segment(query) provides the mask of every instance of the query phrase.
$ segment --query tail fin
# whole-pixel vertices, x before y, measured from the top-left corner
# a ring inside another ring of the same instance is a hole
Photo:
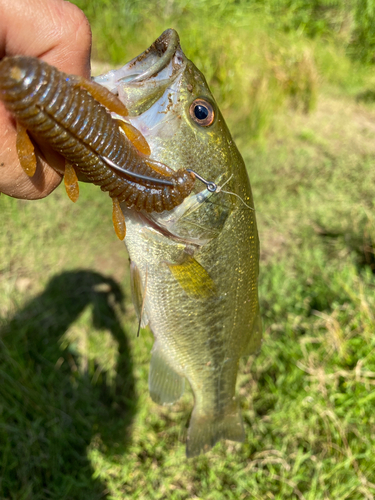
[[[245,436],[242,419],[238,410],[237,405],[233,405],[230,410],[219,415],[200,415],[196,408],[194,408],[191,418],[187,437],[186,450],[186,456],[189,458],[208,451],[221,439],[226,439],[234,441],[244,442]]]

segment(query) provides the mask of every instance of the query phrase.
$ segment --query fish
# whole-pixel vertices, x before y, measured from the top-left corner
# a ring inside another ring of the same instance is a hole
[[[121,240],[126,236],[126,225],[119,203],[125,203],[127,207],[150,212],[162,212],[174,208],[191,192],[195,181],[195,173],[182,170],[175,171],[151,158],[149,146],[142,135],[126,121],[128,113],[126,106],[104,87],[78,76],[66,74],[37,58],[24,56],[4,57],[0,62],[0,99],[17,120],[17,150],[20,162],[26,174],[32,177],[36,169],[34,146],[27,133],[32,132],[36,138],[44,140],[67,160],[64,178],[67,194],[75,203],[79,194],[77,171],[85,176],[86,180],[100,186],[103,191],[108,191],[113,201],[113,220],[116,233]],[[113,119],[109,111],[115,113]]]
[[[206,186],[196,182],[191,193],[174,209],[159,213],[136,211],[121,203],[127,226],[127,233],[124,241],[129,254],[132,296],[141,327],[149,325],[155,340],[151,354],[149,377],[149,392],[153,401],[162,405],[174,404],[182,395],[188,382],[195,398],[186,439],[186,456],[193,457],[206,452],[222,439],[242,442],[246,437],[236,395],[236,382],[241,357],[257,353],[261,347],[262,329],[258,295],[259,241],[253,199],[246,167],[203,75],[182,51],[178,34],[171,28],[164,32],[147,50],[120,69],[96,77],[95,81],[115,94],[127,107],[129,121],[145,138],[150,147],[152,157],[174,169],[193,169],[199,177],[212,180]]]

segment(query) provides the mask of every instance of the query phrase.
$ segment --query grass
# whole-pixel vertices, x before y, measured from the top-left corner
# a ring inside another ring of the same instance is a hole
[[[372,68],[357,61],[372,57],[373,31],[375,24],[372,2],[368,0],[357,0],[353,2],[341,2],[337,0],[238,0],[160,0],[156,2],[141,2],[137,0],[75,0],[76,4],[84,10],[90,21],[94,33],[93,55],[95,59],[110,60],[119,66],[145,49],[145,43],[150,44],[167,28],[173,27],[179,32],[183,49],[204,74],[224,112],[235,115],[233,122],[239,129],[247,128],[246,136],[259,140],[272,129],[274,113],[290,106],[309,112],[315,108],[319,87],[326,86],[343,89],[347,93],[356,93],[363,90],[365,82],[369,84],[368,92],[375,90]],[[362,43],[356,46],[358,36]],[[364,4],[369,4],[365,10]]]
[[[245,444],[220,443],[207,455],[186,461],[183,441],[193,397],[188,392],[178,404],[165,408],[151,403],[146,383],[153,335],[146,329],[136,338],[137,325],[131,299],[126,251],[112,229],[110,199],[93,186],[82,185],[80,200],[73,206],[61,187],[45,200],[26,203],[1,196],[0,272],[0,500],[95,499],[241,499],[356,500],[375,498],[375,419],[374,415],[375,355],[375,293],[374,289],[375,249],[374,203],[375,199],[375,110],[372,100],[356,99],[374,84],[366,67],[353,76],[353,63],[333,45],[299,39],[291,32],[288,52],[285,47],[289,35],[282,33],[269,36],[263,25],[263,38],[278,56],[277,69],[292,68],[290,53],[312,55],[307,67],[316,70],[314,108],[308,110],[290,93],[284,98],[273,75],[268,62],[252,60],[254,82],[259,80],[257,110],[249,98],[242,114],[253,113],[250,118],[242,117],[234,85],[242,72],[237,59],[223,55],[228,72],[232,62],[237,76],[229,82],[233,89],[222,90],[226,84],[210,76],[215,90],[225,101],[223,107],[249,169],[255,200],[262,248],[260,290],[265,339],[258,358],[243,361],[237,384],[247,435]],[[252,120],[262,119],[262,109],[267,109],[267,126],[257,135],[251,127]],[[233,41],[233,54],[243,54],[241,29]],[[150,41],[148,36],[133,42],[141,50]],[[199,39],[195,53],[186,52],[192,59],[199,58]],[[239,80],[239,89],[245,89],[247,78]],[[196,33],[186,37],[194,42]]]

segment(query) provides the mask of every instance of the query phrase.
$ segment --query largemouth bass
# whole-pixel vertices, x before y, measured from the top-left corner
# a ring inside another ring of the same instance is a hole
[[[195,401],[187,437],[186,456],[191,457],[207,451],[220,439],[244,441],[244,430],[235,395],[236,381],[240,357],[257,352],[261,343],[261,326],[258,297],[258,275],[259,243],[252,194],[244,162],[231,136],[203,75],[183,53],[175,30],[167,30],[142,54],[120,69],[98,77],[96,81],[118,95],[129,111],[128,120],[146,139],[151,149],[152,157],[174,169],[192,169],[200,175],[217,183],[216,192],[197,182],[191,195],[174,210],[160,214],[134,211],[123,205],[127,228],[125,243],[130,256],[133,300],[142,326],[149,325],[155,338],[150,364],[149,387],[151,398],[158,404],[173,404],[184,392],[185,379],[190,383]]]

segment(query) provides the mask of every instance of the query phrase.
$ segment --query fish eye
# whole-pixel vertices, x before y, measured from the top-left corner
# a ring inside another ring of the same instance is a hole
[[[195,121],[198,125],[206,127],[210,126],[213,122],[215,117],[215,113],[212,105],[207,101],[203,99],[196,99],[191,103],[189,110],[191,118]]]

